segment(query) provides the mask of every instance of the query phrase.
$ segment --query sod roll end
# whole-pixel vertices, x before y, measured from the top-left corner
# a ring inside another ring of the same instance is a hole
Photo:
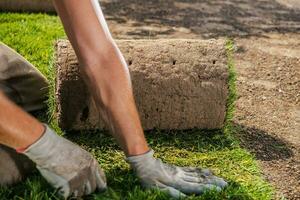
[[[212,129],[221,128],[224,123],[226,112],[226,104],[228,92],[228,70],[225,44],[225,40],[119,40],[117,43],[127,62],[131,76],[135,99],[144,130],[156,128],[159,129],[189,129],[193,128],[208,129]],[[57,71],[56,90],[57,114],[58,121],[61,128],[69,130],[80,130],[105,129],[105,125],[102,120],[83,80],[79,71],[79,65],[73,49],[67,40],[59,40],[56,44],[56,67]]]

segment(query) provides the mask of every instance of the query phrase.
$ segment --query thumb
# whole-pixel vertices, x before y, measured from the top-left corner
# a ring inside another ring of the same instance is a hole
[[[105,191],[107,189],[107,185],[106,178],[104,171],[98,166],[95,173],[96,178],[96,182],[97,188],[99,191]]]

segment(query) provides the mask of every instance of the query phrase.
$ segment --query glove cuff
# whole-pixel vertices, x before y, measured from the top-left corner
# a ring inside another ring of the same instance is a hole
[[[154,156],[154,152],[153,149],[150,149],[149,151],[143,154],[134,156],[130,156],[125,159],[127,162],[133,166],[139,163],[148,161],[154,159],[153,154]]]
[[[59,137],[48,125],[44,124],[45,128],[45,130],[42,136],[35,142],[31,145],[24,151],[23,150],[23,154],[27,155],[29,158],[36,162],[37,161],[41,159],[45,160],[45,156],[51,156],[51,154],[55,151],[57,143],[57,141],[59,138]]]

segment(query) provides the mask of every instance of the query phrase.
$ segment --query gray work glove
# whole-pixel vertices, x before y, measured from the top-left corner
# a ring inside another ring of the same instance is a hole
[[[154,152],[151,150],[144,154],[135,156],[131,156],[126,159],[134,170],[139,178],[142,184],[146,188],[157,188],[171,195],[172,197],[177,199],[186,196],[186,194],[201,194],[205,191],[214,189],[218,191],[227,186],[227,183],[221,178],[214,176],[210,170],[206,169],[202,169],[190,167],[179,167],[163,163],[162,161],[153,157]]]
[[[34,171],[35,167],[34,163],[26,156],[18,153],[13,149],[4,145],[0,145],[0,186],[9,186],[11,185],[19,182],[29,174]]]
[[[66,198],[71,196],[74,197],[78,197],[92,193],[97,189],[101,191],[106,189],[106,178],[104,173],[99,166],[97,161],[92,157],[92,155],[78,146],[64,138],[59,136],[46,125],[46,129],[45,132],[40,139],[29,147],[23,153],[36,163],[37,168],[45,179],[58,190],[61,195]]]

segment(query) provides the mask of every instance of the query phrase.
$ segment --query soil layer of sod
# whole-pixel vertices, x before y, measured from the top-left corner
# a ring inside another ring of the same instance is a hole
[[[156,156],[167,162],[176,164],[182,166],[193,166],[210,168],[218,175],[223,177],[230,182],[229,187],[219,193],[213,192],[209,192],[197,197],[193,196],[188,199],[272,199],[273,194],[273,190],[267,182],[261,177],[261,172],[253,155],[239,145],[239,141],[235,136],[235,131],[231,123],[234,112],[234,102],[236,98],[235,83],[235,75],[233,66],[232,53],[233,44],[229,41],[227,44],[230,75],[230,95],[228,99],[228,111],[226,119],[226,126],[221,130],[199,130],[173,131],[165,131],[155,130],[145,133],[150,146],[156,151]],[[52,68],[53,54],[53,47],[54,41],[65,36],[63,30],[57,17],[43,14],[18,14],[0,13],[0,40],[16,50],[42,71],[52,83],[54,83],[55,74]],[[169,199],[169,197],[157,191],[143,190],[139,185],[138,181],[132,171],[124,160],[124,155],[112,137],[104,133],[99,133],[83,132],[81,133],[64,133],[64,136],[83,147],[95,156],[106,173],[108,180],[108,185],[109,189],[104,193],[96,193],[84,198],[91,199]],[[32,175],[21,183],[12,187],[4,188],[0,188],[0,199],[59,199],[55,192],[36,171]],[[43,113],[39,113],[40,120],[48,121],[58,133],[63,134],[57,126],[53,116],[55,104],[53,97],[53,84],[52,85],[52,91],[49,96],[49,108],[47,118]]]

